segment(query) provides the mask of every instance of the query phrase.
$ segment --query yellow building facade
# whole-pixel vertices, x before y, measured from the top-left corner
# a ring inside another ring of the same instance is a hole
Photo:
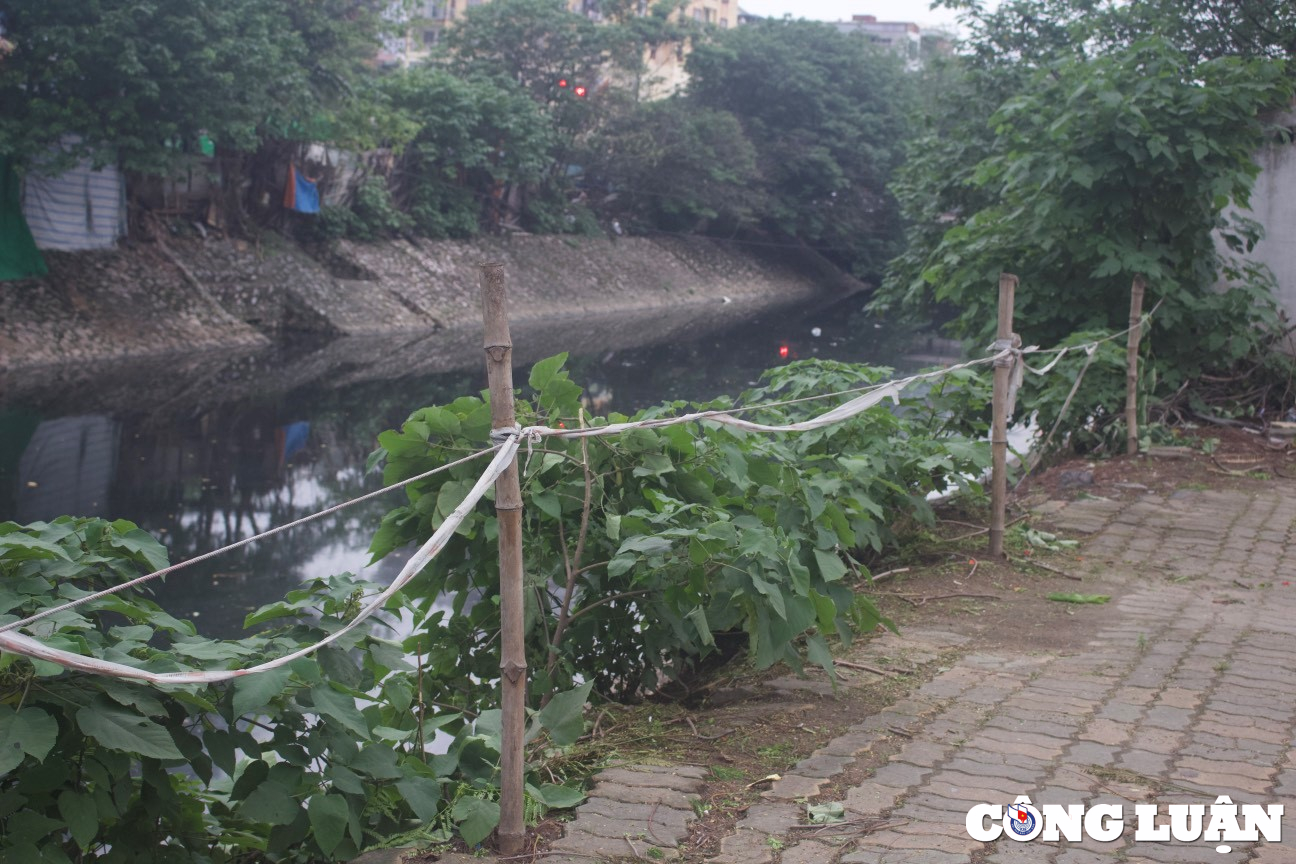
[[[405,66],[425,60],[433,47],[441,41],[446,30],[462,19],[469,9],[490,0],[424,0],[411,10],[406,4],[393,4],[386,15],[393,26],[377,59],[380,64]],[[685,62],[689,49],[687,41],[680,43],[669,43],[647,49],[644,56],[644,72],[637,81],[639,98],[649,100],[667,97],[682,90],[686,84]],[[678,21],[692,21],[701,25],[727,30],[739,24],[738,0],[689,0],[675,15]],[[598,0],[567,0],[571,11],[597,21],[602,20]],[[648,14],[648,1],[641,0],[639,14]]]

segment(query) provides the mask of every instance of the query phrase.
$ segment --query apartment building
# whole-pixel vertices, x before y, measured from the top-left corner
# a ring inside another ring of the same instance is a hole
[[[490,0],[423,0],[412,9],[405,3],[392,3],[384,14],[391,26],[377,59],[379,64],[389,66],[405,66],[425,60],[448,28],[463,18],[468,9]],[[639,97],[647,99],[663,98],[681,90],[686,85],[685,61],[690,47],[686,42],[666,44],[647,49],[644,58],[645,71],[638,79]],[[738,0],[690,0],[676,13],[679,19],[724,29],[738,26],[740,19]],[[570,10],[597,22],[603,19],[599,0],[567,0]],[[648,14],[649,1],[641,0],[639,14]]]

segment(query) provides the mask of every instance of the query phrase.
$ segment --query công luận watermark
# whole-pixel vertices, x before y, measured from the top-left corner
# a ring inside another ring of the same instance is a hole
[[[1087,807],[1079,804],[1033,806],[1028,796],[1018,796],[1011,805],[979,804],[969,810],[965,822],[967,833],[975,840],[989,842],[1004,838],[1023,842],[1035,840],[1080,842],[1085,836],[1101,842],[1115,841],[1125,832],[1127,815],[1134,817],[1134,842],[1203,841],[1217,844],[1216,851],[1222,853],[1231,851],[1230,843],[1257,841],[1280,842],[1284,805],[1234,804],[1228,796],[1220,796],[1211,804],[1168,804],[1163,808],[1168,820],[1157,821],[1163,809],[1156,803],[1134,803],[1131,815],[1123,805],[1100,804]]]

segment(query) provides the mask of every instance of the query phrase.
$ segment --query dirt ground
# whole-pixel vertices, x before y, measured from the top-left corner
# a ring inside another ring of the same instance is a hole
[[[1227,427],[1193,430],[1145,455],[1097,460],[1069,459],[1029,475],[1012,494],[1005,540],[1006,561],[987,558],[987,508],[962,505],[939,510],[936,525],[916,528],[899,550],[869,565],[873,576],[856,584],[902,632],[928,629],[957,632],[968,641],[943,653],[913,658],[900,651],[879,656],[876,647],[887,636],[873,633],[840,650],[837,687],[816,667],[798,677],[782,666],[757,674],[739,657],[713,672],[683,699],[631,707],[611,706],[594,710],[591,731],[575,752],[550,764],[554,772],[573,774],[611,764],[689,764],[707,767],[708,777],[690,836],[678,849],[684,861],[698,864],[719,850],[719,842],[778,774],[857,723],[894,702],[943,669],[960,653],[999,649],[1062,653],[1083,648],[1103,607],[1100,603],[1058,602],[1048,595],[1117,596],[1123,590],[1112,577],[1112,562],[1087,558],[1075,538],[1060,537],[1047,526],[1049,503],[1084,497],[1123,498],[1155,492],[1168,497],[1181,490],[1251,487],[1296,474],[1296,451],[1287,443]],[[858,784],[905,743],[906,731],[895,729],[889,746],[877,747],[822,790],[814,801],[836,801],[844,788]],[[566,814],[556,813],[533,830],[532,850],[541,854],[559,833]],[[414,860],[428,862],[439,860],[431,854]]]

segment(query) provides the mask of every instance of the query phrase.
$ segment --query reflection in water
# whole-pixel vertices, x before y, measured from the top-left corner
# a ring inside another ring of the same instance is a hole
[[[394,347],[342,340],[322,346],[280,347],[268,354],[185,365],[168,363],[56,387],[6,394],[0,412],[0,518],[26,522],[67,513],[132,519],[165,542],[173,561],[184,560],[379,487],[379,476],[362,474],[364,462],[380,431],[397,426],[415,409],[485,388],[479,334],[440,334],[416,340],[418,348],[393,358]],[[530,342],[526,325],[513,330],[519,362],[569,349],[573,379],[586,386],[591,410],[627,412],[670,399],[702,400],[740,392],[755,383],[762,369],[806,356],[894,364],[906,344],[896,335],[889,344],[859,311],[863,301],[847,299],[834,307],[775,311],[720,328],[697,312],[638,322],[622,318],[555,325]],[[236,636],[248,611],[281,598],[305,579],[366,567],[368,543],[385,512],[403,499],[397,492],[182,570],[157,589],[158,599],[173,612],[193,617],[206,636]],[[390,582],[404,561],[394,555],[362,574],[374,582]],[[428,354],[438,357],[434,372],[423,361]]]
[[[96,513],[108,509],[111,482],[115,471],[118,448],[119,424],[105,416],[87,415],[40,421],[22,451],[17,465],[16,518],[23,523],[48,520],[63,514]]]

